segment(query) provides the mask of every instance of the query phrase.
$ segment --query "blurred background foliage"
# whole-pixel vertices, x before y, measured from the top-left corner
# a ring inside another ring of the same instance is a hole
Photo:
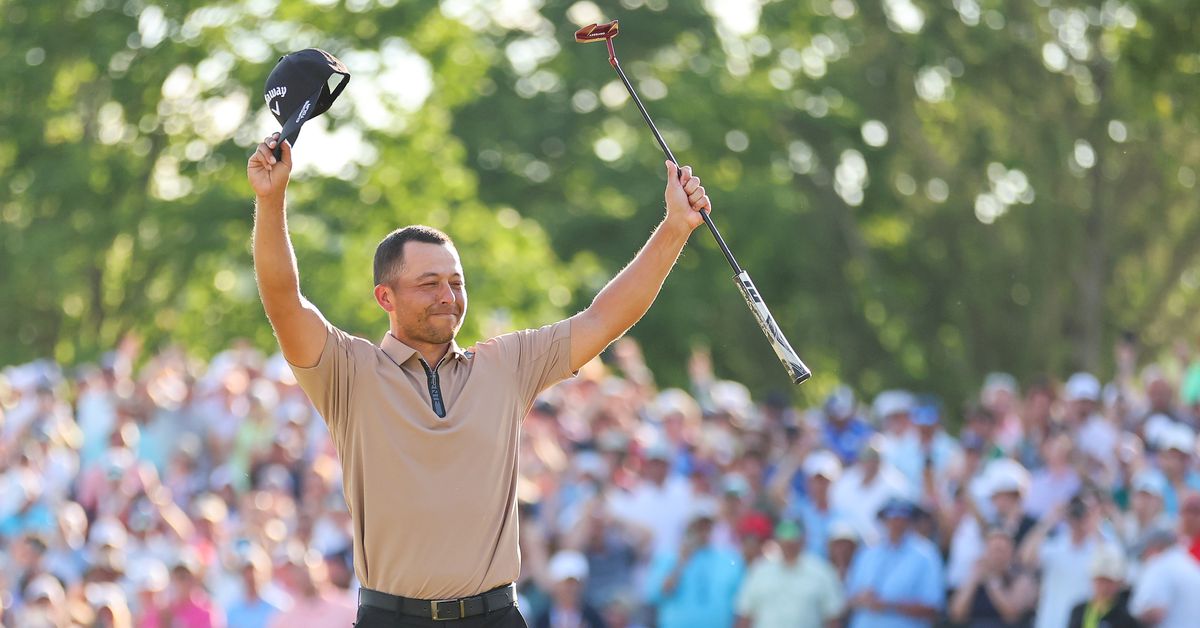
[[[444,228],[460,243],[473,306],[461,339],[468,342],[519,326],[539,325],[576,311],[632,256],[661,216],[663,158],[597,45],[576,46],[570,34],[585,23],[620,18],[619,57],[677,156],[702,175],[716,208],[715,220],[817,378],[792,393],[813,400],[841,379],[868,393],[899,385],[964,400],[988,370],[1007,370],[1026,381],[1039,373],[1111,368],[1107,347],[1124,330],[1135,330],[1149,351],[1164,350],[1197,332],[1200,214],[1197,209],[1200,10],[1181,0],[705,0],[558,1],[239,0],[161,3],[138,0],[0,0],[0,302],[0,365],[49,356],[67,364],[94,360],[132,331],[152,346],[173,341],[206,358],[241,336],[268,350],[273,339],[256,297],[249,247],[253,201],[243,176],[246,155],[275,125],[260,99],[262,83],[280,54],[315,45],[342,57],[354,76],[345,97],[301,134],[289,210],[305,293],[340,327],[377,340],[387,325],[371,299],[370,262],[375,243],[394,227],[417,222]],[[662,384],[682,384],[692,347],[710,346],[718,375],[742,380],[758,392],[787,388],[786,378],[731,282],[729,269],[708,233],[698,231],[649,315],[633,330]]]

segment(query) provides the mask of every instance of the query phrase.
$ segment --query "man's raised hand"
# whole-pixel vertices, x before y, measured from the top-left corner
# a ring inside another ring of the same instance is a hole
[[[286,189],[292,167],[292,156],[290,143],[280,139],[278,132],[266,137],[257,147],[254,153],[250,156],[247,166],[247,177],[257,197],[261,199],[281,200]],[[280,159],[274,158],[274,151],[277,142],[282,142]]]
[[[668,175],[665,193],[668,221],[678,220],[684,222],[689,229],[694,229],[704,221],[701,212],[711,212],[711,205],[698,176],[693,176],[691,166],[685,166],[680,170],[673,162],[667,161],[666,166]]]

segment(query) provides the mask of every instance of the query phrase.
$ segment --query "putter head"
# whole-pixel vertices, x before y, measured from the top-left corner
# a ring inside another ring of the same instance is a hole
[[[619,30],[617,19],[604,24],[591,24],[580,29],[575,34],[575,39],[577,43],[584,43],[610,40],[618,34]]]

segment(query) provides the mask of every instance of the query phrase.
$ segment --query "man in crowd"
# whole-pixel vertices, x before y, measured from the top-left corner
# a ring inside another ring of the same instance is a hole
[[[549,562],[548,573],[552,586],[550,605],[545,609],[533,623],[532,628],[608,628],[598,611],[584,601],[584,584],[587,580],[589,571],[587,559],[580,553],[572,550],[564,550],[556,554]]]
[[[945,605],[943,566],[936,545],[912,531],[912,523],[917,514],[916,506],[905,499],[892,499],[878,512],[887,533],[880,542],[859,551],[851,568],[846,591],[851,612],[850,628],[931,628]]]
[[[1088,497],[1076,496],[1064,507],[1057,508],[1034,528],[1026,538],[1021,549],[1020,561],[1028,568],[1041,570],[1041,592],[1036,613],[1036,628],[1058,628],[1066,623],[1073,607],[1089,598],[1090,592],[1088,579],[1081,577],[1081,567],[1091,564],[1098,546],[1103,543],[1098,527],[1099,515]],[[1051,536],[1060,526],[1065,515],[1066,527]]]
[[[843,589],[836,573],[826,560],[805,550],[805,534],[803,523],[797,519],[785,519],[776,526],[774,536],[780,554],[763,559],[751,567],[739,592],[736,603],[737,619],[736,628],[831,628],[836,625],[844,604]]]
[[[1090,598],[1072,608],[1067,628],[1141,628],[1141,623],[1131,615],[1128,606],[1130,592],[1126,582],[1127,568],[1121,549],[1108,544],[1098,547],[1088,570],[1092,580],[1092,592]]]
[[[644,599],[657,610],[657,628],[730,628],[734,619],[734,598],[743,576],[743,565],[739,554],[714,546],[710,541],[716,513],[716,505],[703,500],[695,507],[681,546],[677,550],[657,556],[651,566]]]
[[[1146,625],[1161,628],[1193,628],[1200,619],[1200,566],[1179,542],[1178,535],[1172,528],[1152,530],[1141,543],[1140,552],[1142,567],[1134,584],[1129,605],[1131,613]]]

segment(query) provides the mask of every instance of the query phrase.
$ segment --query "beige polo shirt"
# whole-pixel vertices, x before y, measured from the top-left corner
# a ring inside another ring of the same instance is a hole
[[[388,333],[379,346],[330,326],[319,362],[312,368],[291,367],[299,383],[326,422],[343,466],[343,489],[353,524],[355,574],[363,587],[419,599],[449,599],[477,594],[516,580],[520,569],[516,489],[520,426],[538,392],[569,376],[570,321],[564,321],[545,327],[502,335],[463,351],[454,343],[436,369],[445,416],[439,418],[421,355]]]

